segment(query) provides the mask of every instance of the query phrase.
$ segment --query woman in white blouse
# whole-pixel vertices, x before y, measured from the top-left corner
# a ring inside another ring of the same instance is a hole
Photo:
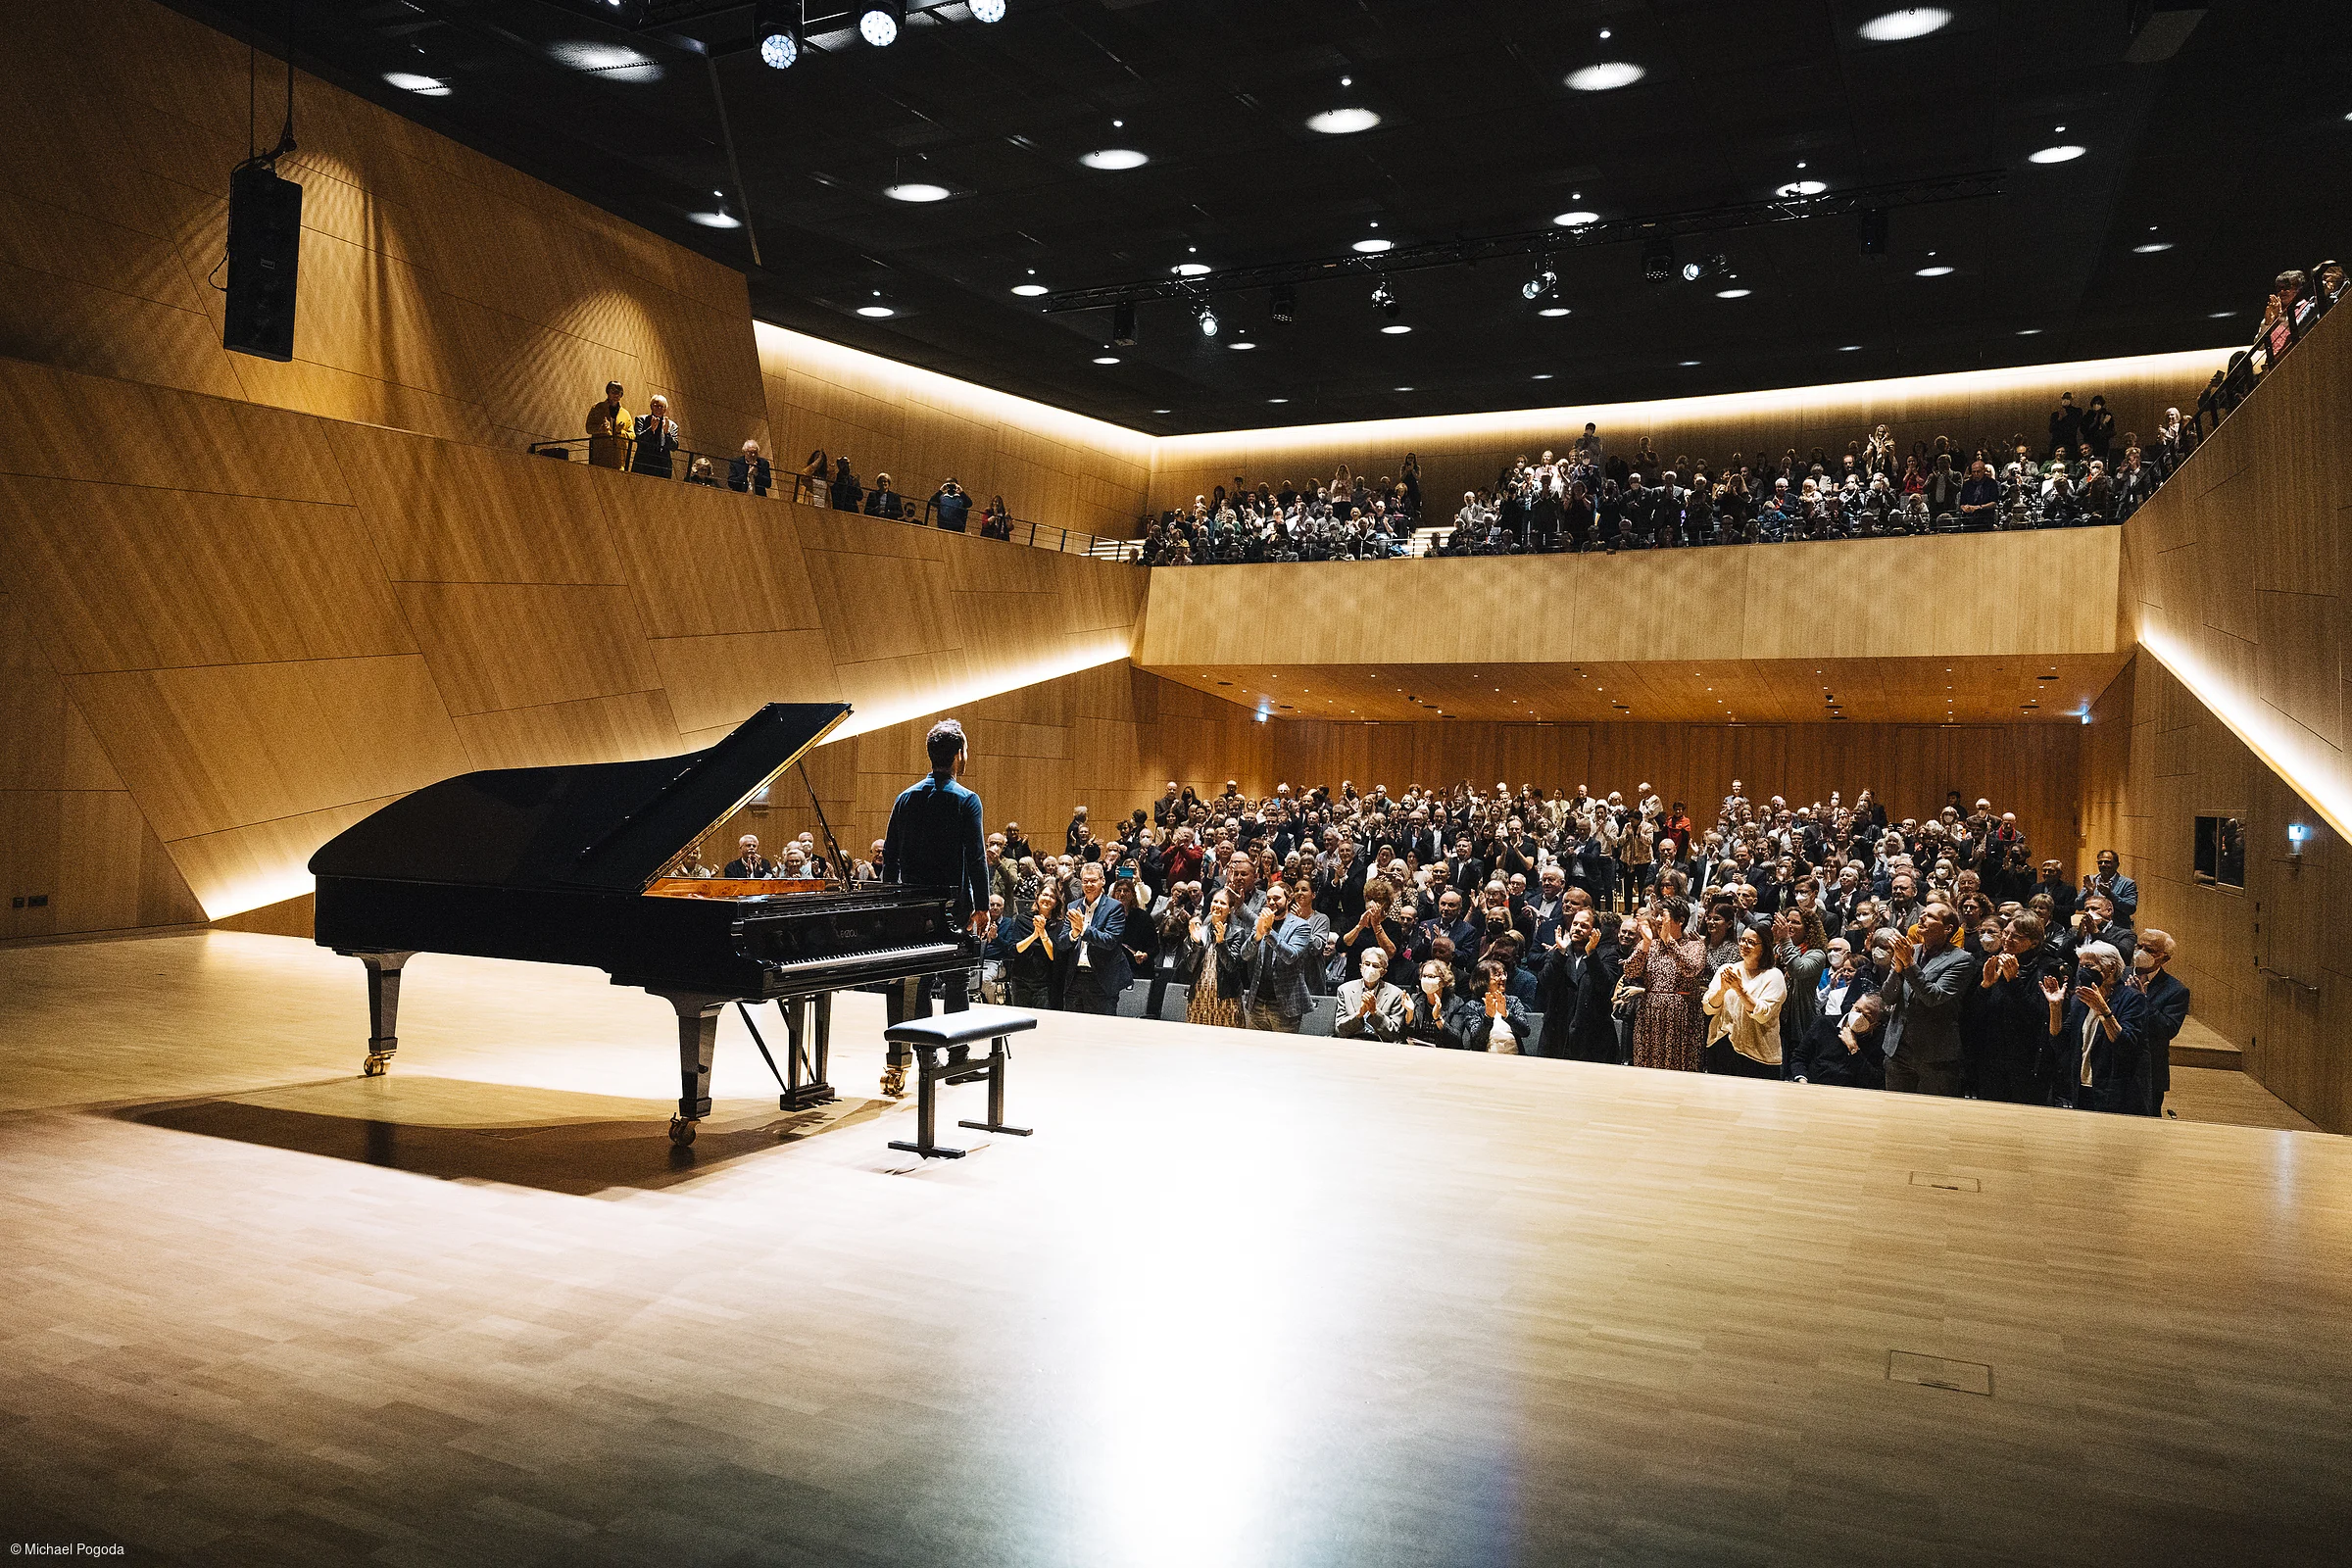
[[[1742,927],[1739,939],[1739,960],[1723,964],[1714,975],[1701,1004],[1710,1021],[1704,1063],[1708,1072],[1778,1080],[1782,1075],[1781,1014],[1787,992],[1787,981],[1765,937],[1752,927]]]

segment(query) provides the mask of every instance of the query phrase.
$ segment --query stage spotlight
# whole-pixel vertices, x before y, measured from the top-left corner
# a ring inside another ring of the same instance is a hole
[[[1133,346],[1137,342],[1136,308],[1134,301],[1122,301],[1114,309],[1114,320],[1112,340],[1115,345],[1123,347]]]
[[[796,64],[800,54],[805,15],[805,0],[763,0],[757,10],[755,28],[759,40],[758,53],[761,62],[772,69],[787,70]]]
[[[1002,21],[1006,13],[1006,0],[969,0],[969,9],[974,19],[982,24],[994,24]]]
[[[1219,319],[1212,308],[1203,302],[1197,309],[1197,323],[1201,336],[1213,339],[1217,335],[1220,325]]]
[[[1674,247],[1671,236],[1652,239],[1645,246],[1643,256],[1643,277],[1650,282],[1663,282],[1674,276],[1676,270]]]
[[[1719,253],[1682,265],[1679,272],[1685,282],[1695,282],[1720,274],[1728,270],[1727,259]]]
[[[1549,266],[1547,258],[1540,261],[1539,271],[1522,286],[1523,297],[1532,303],[1556,291],[1558,281],[1556,274]]]
[[[1270,318],[1274,321],[1287,324],[1296,321],[1297,290],[1295,284],[1275,284],[1271,290]]]
[[[1385,316],[1394,318],[1401,313],[1401,305],[1384,280],[1376,288],[1370,300]]]
[[[887,47],[895,43],[903,25],[906,7],[903,0],[866,0],[858,25],[860,35],[870,46]]]

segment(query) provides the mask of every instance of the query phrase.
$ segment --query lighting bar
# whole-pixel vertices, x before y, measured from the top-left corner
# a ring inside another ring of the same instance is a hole
[[[1183,279],[1152,279],[1053,293],[1041,302],[1048,314],[1111,307],[1123,303],[1179,298],[1203,293],[1224,293],[1365,273],[1383,274],[1470,264],[1514,255],[1546,256],[1573,249],[1638,241],[1657,244],[1679,236],[1710,234],[1758,225],[1902,207],[1985,199],[1999,195],[2006,171],[1990,172],[1829,191],[1813,196],[1790,196],[1655,216],[1597,220],[1566,229],[1555,225],[1485,238],[1456,239],[1401,246],[1374,257],[1351,253],[1308,261],[1228,269]]]

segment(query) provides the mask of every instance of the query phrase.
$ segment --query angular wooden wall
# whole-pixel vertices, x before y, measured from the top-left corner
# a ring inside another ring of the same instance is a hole
[[[2352,753],[2348,753],[2347,583],[2342,538],[2352,519],[2352,479],[2339,451],[2352,421],[2352,312],[2323,319],[2152,502],[2124,526],[2123,608],[2127,635],[2139,641],[2130,679],[2118,682],[2095,711],[2085,762],[2085,817],[2094,843],[2112,843],[2142,889],[2141,920],[2180,937],[2198,1016],[2242,1045],[2248,1072],[2324,1128],[2352,1132],[2352,962],[2338,937],[2352,913],[2344,836],[2352,829]],[[2197,885],[2192,872],[2194,815],[2238,814],[2248,823],[2247,886],[2241,894]],[[2300,858],[2285,854],[2290,822],[2313,834]]]
[[[0,355],[346,419],[504,446],[575,433],[609,378],[623,380],[632,410],[662,391],[693,444],[723,451],[768,432],[743,276],[352,95],[298,74],[295,110],[300,151],[277,167],[305,187],[295,361],[280,366],[221,349],[221,295],[208,282],[224,251],[228,172],[246,154],[248,55],[244,45],[147,0],[85,0],[71,6],[14,6],[9,14],[10,67],[0,81]],[[264,137],[273,136],[281,64],[262,55]]]
[[[126,791],[205,913],[218,917],[307,892],[306,858],[325,838],[405,791],[466,769],[665,756],[710,742],[763,702],[847,698],[859,708],[851,734],[1126,658],[1142,605],[1142,569],[229,401],[0,360],[0,423],[32,437],[0,446],[0,589],[24,630],[11,639],[11,668],[47,666],[77,720],[24,680],[1,743],[27,755],[6,850],[7,882],[37,881],[60,855],[54,794]]]

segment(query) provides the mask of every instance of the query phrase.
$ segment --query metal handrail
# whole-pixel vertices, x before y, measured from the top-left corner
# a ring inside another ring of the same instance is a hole
[[[2258,962],[2255,966],[2258,972],[2273,979],[2286,982],[2310,994],[2317,995],[2321,993],[2321,986],[2300,980],[2290,973],[2273,969]]]
[[[967,522],[967,534],[1061,553],[1073,553],[1107,561],[1134,561],[1141,557],[1142,540],[1102,536],[1033,520],[1008,517],[1006,535],[987,535],[976,520]],[[705,453],[682,445],[671,454],[668,473],[635,467],[633,461],[621,464],[622,470],[642,478],[697,483],[723,490],[732,489],[727,476],[739,454]],[[804,485],[815,482],[794,469],[782,467],[770,457],[767,499],[793,500]],[[611,439],[633,445],[628,437],[595,438],[584,436],[528,442],[529,454],[569,461],[574,450],[585,451],[593,439]],[[924,516],[924,502],[912,500],[910,491],[894,492],[908,501],[909,515],[894,518],[860,511],[852,514],[924,527],[934,526]],[[707,482],[693,478],[695,461],[708,461],[710,476]]]

